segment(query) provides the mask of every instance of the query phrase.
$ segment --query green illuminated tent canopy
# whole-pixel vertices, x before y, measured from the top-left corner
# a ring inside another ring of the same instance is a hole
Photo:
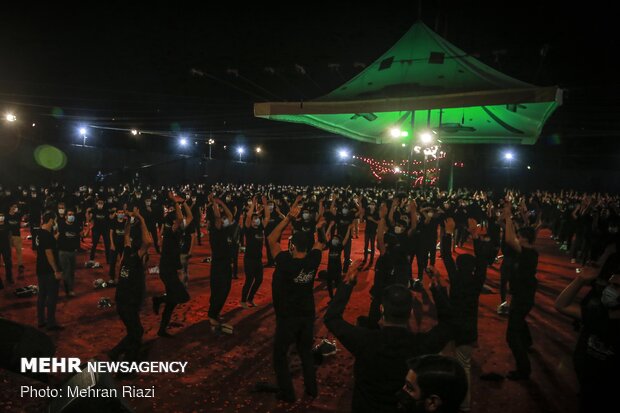
[[[535,143],[547,119],[562,102],[562,90],[557,87],[538,87],[518,80],[501,73],[477,60],[443,39],[424,24],[419,21],[386,53],[351,80],[325,96],[307,102],[277,102],[255,103],[254,116],[273,120],[305,124],[361,141],[376,143],[400,142],[415,139],[422,131],[429,130],[439,134],[443,143],[514,143],[531,144]]]

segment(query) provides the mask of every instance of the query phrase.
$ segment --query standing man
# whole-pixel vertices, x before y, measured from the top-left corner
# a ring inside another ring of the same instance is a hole
[[[209,231],[212,254],[210,284],[211,294],[208,315],[209,321],[212,327],[221,329],[230,330],[230,326],[221,323],[220,315],[230,291],[232,280],[232,264],[234,245],[234,234],[236,225],[231,211],[223,201],[210,195],[209,200],[212,205],[213,215],[213,222]]]
[[[24,269],[22,251],[22,241],[20,232],[21,220],[22,216],[19,210],[17,203],[11,203],[8,216],[7,215],[6,219],[11,235],[11,245],[15,250],[17,258],[18,268],[18,275],[23,277]]]
[[[370,256],[370,261],[367,268],[369,268],[373,265],[374,261],[376,246],[376,238],[379,219],[379,213],[375,201],[371,200],[368,205],[367,210],[364,211],[365,228],[364,239],[364,259],[362,263],[366,264],[369,254]]]
[[[506,243],[515,251],[515,269],[510,282],[512,297],[509,313],[509,317],[506,338],[516,362],[516,370],[508,372],[507,377],[512,380],[529,380],[531,369],[528,350],[532,345],[532,340],[526,318],[534,304],[537,282],[536,275],[538,260],[538,254],[533,245],[536,238],[536,233],[534,227],[523,227],[517,232],[511,217],[511,203],[506,201],[504,205],[504,215],[506,222]]]
[[[174,212],[169,213],[165,220],[163,228],[163,233],[160,264],[160,277],[165,287],[165,293],[163,296],[153,297],[153,311],[158,315],[160,306],[165,303],[165,307],[163,312],[159,330],[157,334],[161,337],[173,337],[166,330],[171,318],[174,309],[177,305],[189,301],[189,295],[185,287],[179,277],[179,271],[182,268],[180,259],[181,237],[181,233],[184,227],[192,223],[192,217],[191,210],[183,198],[176,197],[171,192],[168,197],[174,204]],[[185,222],[181,209],[181,203],[187,215]]]
[[[108,215],[108,211],[104,209],[104,203],[103,199],[98,199],[96,203],[96,209],[88,211],[88,219],[91,224],[92,222],[92,246],[90,254],[90,258],[88,263],[91,267],[94,263],[96,249],[100,238],[103,238],[106,263],[109,263],[110,248],[109,227],[109,222],[111,218]]]
[[[0,255],[4,263],[6,283],[10,285],[14,283],[12,275],[12,267],[11,244],[11,232],[7,222],[6,221],[6,217],[4,211],[0,210]],[[4,284],[0,278],[0,289],[4,288]]]
[[[275,259],[276,268],[273,276],[272,285],[273,303],[276,316],[276,330],[274,348],[274,367],[277,379],[278,389],[277,398],[291,403],[296,400],[289,369],[287,353],[291,344],[295,343],[302,363],[306,394],[313,398],[318,395],[314,362],[311,349],[314,337],[314,324],[315,310],[313,290],[314,281],[321,258],[324,243],[316,242],[311,251],[307,235],[302,232],[295,233],[291,239],[288,251],[282,252],[278,241],[282,232],[292,220],[296,219],[300,213],[299,203],[303,197],[298,196],[289,213],[268,237],[269,247]]]
[[[127,331],[126,335],[108,354],[111,360],[117,360],[121,355],[125,355],[125,361],[137,361],[142,338],[144,330],[141,324],[139,313],[143,303],[145,292],[145,270],[148,259],[148,249],[152,243],[152,239],[144,219],[140,214],[138,208],[134,207],[132,217],[139,222],[142,237],[131,239],[131,224],[129,219],[125,221],[122,262],[115,296],[117,311]]]
[[[270,212],[267,206],[267,199],[263,196],[262,201],[265,213],[263,220],[261,220],[257,212],[257,200],[254,198],[245,219],[245,224],[246,250],[244,256],[244,260],[245,282],[242,290],[241,305],[243,308],[256,307],[253,301],[255,295],[263,281],[263,275],[262,252],[264,244],[264,230],[270,219]]]
[[[51,331],[63,329],[57,323],[55,318],[56,306],[58,296],[59,282],[62,278],[62,273],[59,266],[57,242],[52,233],[55,225],[55,212],[48,211],[44,213],[41,228],[37,233],[35,237],[35,244],[37,248],[37,254],[36,271],[39,287],[37,306],[38,328],[46,327]]]
[[[80,246],[80,237],[81,235],[80,226],[76,221],[75,211],[70,207],[66,212],[65,219],[58,222],[58,238],[59,262],[62,270],[65,292],[69,297],[75,297],[74,286],[76,260],[76,254]]]

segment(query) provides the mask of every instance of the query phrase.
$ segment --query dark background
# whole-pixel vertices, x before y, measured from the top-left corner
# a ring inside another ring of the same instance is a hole
[[[296,165],[304,165],[313,177],[338,161],[337,150],[345,147],[355,154],[384,159],[404,156],[404,148],[359,143],[308,127],[253,118],[252,103],[261,101],[311,99],[325,94],[352,77],[393,45],[418,18],[454,44],[509,75],[537,85],[558,85],[565,89],[565,102],[547,123],[537,145],[512,148],[484,145],[456,145],[446,148],[454,160],[466,163],[457,173],[457,184],[474,186],[488,182],[600,189],[614,189],[619,157],[619,88],[615,64],[618,41],[611,2],[591,2],[577,6],[547,2],[479,2],[417,1],[364,4],[357,2],[248,4],[227,2],[207,3],[198,7],[181,1],[165,7],[110,2],[79,7],[71,3],[3,7],[0,22],[0,111],[17,114],[17,124],[0,123],[1,181],[10,182],[73,177],[88,181],[99,170],[121,177],[146,163],[160,165],[148,169],[153,179],[208,177],[221,180],[233,179],[240,167],[267,171],[267,165],[274,166],[264,179],[275,180],[302,176]],[[62,173],[47,173],[28,163],[35,145],[52,142],[65,150],[70,161]],[[239,144],[251,149],[260,144],[264,152],[243,157],[254,166],[232,163],[221,169],[187,175],[186,169],[201,170],[201,158],[208,154],[207,139],[213,138],[212,157],[220,161],[238,159],[235,149]],[[93,159],[88,149],[68,146],[82,143],[78,127],[87,126],[87,144],[101,155]],[[199,165],[176,170],[170,162],[183,153]],[[514,150],[516,158],[509,175],[500,156],[506,149]],[[367,179],[361,166],[349,172],[356,179]],[[177,144],[182,135],[191,141],[186,149]],[[134,127],[142,132],[137,138],[127,132]]]

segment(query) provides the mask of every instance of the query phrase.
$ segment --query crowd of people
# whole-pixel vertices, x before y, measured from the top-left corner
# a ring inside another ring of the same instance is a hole
[[[618,372],[620,347],[619,196],[563,192],[478,191],[402,190],[371,188],[215,184],[168,187],[129,185],[70,188],[56,184],[46,187],[0,188],[0,255],[4,265],[5,285],[14,285],[13,263],[17,265],[17,279],[23,276],[22,227],[27,227],[37,253],[36,272],[38,281],[37,326],[51,330],[63,329],[54,316],[61,283],[67,297],[74,297],[77,257],[88,252],[87,267],[108,266],[109,284],[116,287],[116,308],[128,334],[108,353],[111,359],[137,360],[143,334],[140,313],[145,297],[145,270],[156,263],[166,294],[150,298],[156,315],[164,305],[158,335],[169,339],[168,326],[175,307],[190,300],[192,272],[189,263],[196,246],[208,241],[211,253],[203,259],[210,264],[210,298],[208,319],[215,332],[234,333],[221,314],[231,290],[232,279],[239,277],[239,257],[243,254],[244,284],[240,299],[242,308],[255,308],[254,297],[262,287],[264,267],[275,267],[271,286],[276,322],[273,358],[278,399],[294,402],[296,398],[289,369],[288,349],[294,343],[302,363],[306,395],[316,397],[318,393],[313,353],[315,320],[314,285],[318,278],[324,281],[331,300],[323,320],[328,329],[355,358],[352,412],[432,411],[448,412],[471,409],[471,351],[478,338],[478,306],[488,267],[498,263],[501,276],[497,313],[508,316],[506,339],[516,366],[505,376],[512,380],[529,380],[531,373],[528,351],[533,344],[526,318],[536,303],[538,256],[536,241],[544,227],[574,263],[580,262],[575,279],[557,299],[556,309],[583,324],[575,353],[575,368],[581,387],[582,410],[603,405],[612,395],[614,372]],[[352,325],[343,318],[360,270],[375,269],[369,311]],[[437,323],[430,331],[415,334],[409,327],[413,311],[413,295],[430,291],[437,311]],[[363,237],[363,261],[351,261],[352,239]],[[288,248],[282,249],[282,236],[291,226]],[[578,291],[587,285],[591,290],[577,303]],[[92,238],[91,251],[83,251],[83,239]],[[447,274],[441,274],[435,262],[441,258]],[[472,241],[474,254],[465,253],[464,245]],[[320,263],[327,262],[327,271],[318,272]],[[97,248],[102,240],[103,254]]]

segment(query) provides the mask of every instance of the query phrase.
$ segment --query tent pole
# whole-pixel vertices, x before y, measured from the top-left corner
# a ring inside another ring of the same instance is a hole
[[[454,158],[452,152],[448,158],[450,163],[449,177],[448,188],[449,193],[451,194],[453,190],[454,176]]]
[[[411,143],[408,160],[407,173],[408,174],[407,181],[407,192],[411,190],[412,184],[412,164],[414,155],[415,139],[414,124],[415,126],[415,111],[411,111]]]

